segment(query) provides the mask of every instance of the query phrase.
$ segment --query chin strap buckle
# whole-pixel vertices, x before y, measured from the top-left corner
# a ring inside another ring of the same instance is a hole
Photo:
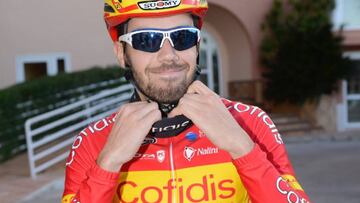
[[[177,106],[178,102],[177,100],[176,102],[175,102],[168,104],[158,103],[159,110],[161,111],[162,115],[162,117],[167,117],[168,112],[169,113]]]

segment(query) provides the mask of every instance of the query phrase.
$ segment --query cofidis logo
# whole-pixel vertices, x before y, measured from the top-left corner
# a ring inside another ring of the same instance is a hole
[[[215,203],[216,202],[247,202],[248,198],[247,193],[231,163],[225,164],[218,164],[211,166],[202,166],[184,169],[176,170],[176,178],[171,177],[172,171],[150,171],[122,172],[116,192],[115,202],[132,203],[149,202],[153,203],[174,202],[184,203],[197,202]]]

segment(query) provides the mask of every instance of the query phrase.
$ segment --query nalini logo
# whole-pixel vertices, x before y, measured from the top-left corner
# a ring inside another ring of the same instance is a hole
[[[194,148],[190,147],[185,147],[184,152],[184,157],[189,161],[191,161],[195,154],[196,150]]]
[[[180,5],[181,1],[182,0],[161,0],[157,1],[147,1],[139,2],[138,4],[140,8],[144,10],[148,10],[163,9],[176,7]]]
[[[219,148],[215,147],[207,146],[209,147],[204,147],[193,149],[195,148],[189,147],[185,147],[184,150],[183,154],[185,158],[189,161],[191,161],[192,160],[194,156],[212,156],[219,153]]]
[[[165,151],[164,150],[160,150],[158,151],[157,152],[157,159],[161,164],[165,159]]]

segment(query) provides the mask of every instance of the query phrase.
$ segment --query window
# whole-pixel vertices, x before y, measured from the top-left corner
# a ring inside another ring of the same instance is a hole
[[[219,63],[218,47],[214,38],[204,29],[201,32],[202,39],[200,46],[200,52],[199,65],[201,69],[201,74],[199,78],[200,80],[206,84],[209,88],[213,90],[217,93],[221,95],[222,95],[221,89],[220,86],[221,74],[220,70]]]
[[[343,24],[345,30],[360,30],[360,1],[358,0],[336,0],[336,7],[333,14],[333,20],[335,28],[335,29],[339,29]]]
[[[65,59],[62,58],[57,60],[58,73],[60,74],[61,73],[65,73],[66,72],[65,67]]]
[[[348,120],[350,123],[355,122],[360,122],[360,97],[359,99],[360,91],[360,58],[358,54],[358,58],[353,57],[351,61],[353,66],[354,73],[352,74],[351,78],[349,78],[347,82],[348,86],[347,87],[347,91],[348,95],[352,96],[352,98],[349,98],[347,102],[349,103],[347,104],[348,110]]]
[[[17,75],[16,75],[18,83],[31,80],[37,79],[44,76],[49,76],[56,75],[61,73],[70,72],[70,58],[69,54],[63,53],[53,53],[55,54],[34,55],[30,55],[20,56],[16,57],[16,69]]]
[[[25,78],[26,81],[33,80],[47,75],[47,67],[46,63],[42,62],[40,63],[26,63],[24,64]]]
[[[343,84],[343,89],[345,101],[344,104],[345,109],[344,114],[343,116],[345,120],[344,125],[348,128],[359,128],[360,126],[360,52],[349,52],[345,53],[345,56],[348,56],[351,60],[354,72],[352,74]]]
[[[348,83],[347,92],[350,94],[360,94],[360,56],[359,54],[359,58],[350,58],[351,60],[352,69],[353,73],[352,73],[351,77],[348,78]],[[354,55],[356,56],[355,53]]]

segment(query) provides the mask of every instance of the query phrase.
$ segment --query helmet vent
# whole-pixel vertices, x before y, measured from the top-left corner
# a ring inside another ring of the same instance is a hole
[[[115,11],[109,4],[105,3],[104,6],[104,12],[107,12],[114,13]]]

